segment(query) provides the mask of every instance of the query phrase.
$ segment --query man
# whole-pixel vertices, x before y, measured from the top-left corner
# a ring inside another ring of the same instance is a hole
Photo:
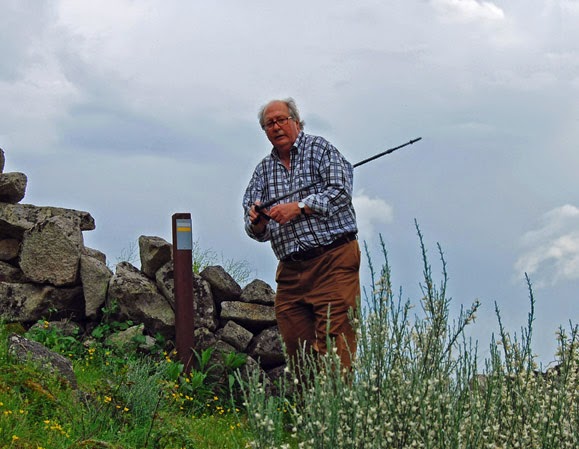
[[[325,353],[328,333],[333,340],[343,367],[350,368],[356,349],[356,334],[351,322],[350,310],[355,311],[360,293],[359,273],[360,263],[360,251],[356,237],[357,227],[352,200],[353,167],[334,146],[322,137],[305,134],[299,112],[293,99],[274,100],[265,105],[258,114],[260,124],[274,148],[257,166],[244,195],[245,229],[249,236],[260,242],[269,241],[279,262],[276,273],[277,290],[275,301],[276,319],[289,356],[294,361],[299,348]],[[269,210],[256,211],[256,205],[313,183],[317,184],[304,189],[272,206]]]

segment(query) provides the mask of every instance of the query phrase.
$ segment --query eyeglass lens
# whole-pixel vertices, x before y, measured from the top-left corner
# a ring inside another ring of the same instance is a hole
[[[270,121],[265,124],[265,126],[267,129],[271,129],[272,128],[277,124],[281,126],[284,126],[288,121],[291,117],[287,117],[285,118],[281,118],[273,120]]]

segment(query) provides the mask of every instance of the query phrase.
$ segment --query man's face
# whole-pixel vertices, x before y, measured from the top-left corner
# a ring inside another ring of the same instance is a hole
[[[294,120],[290,118],[285,125],[275,124],[270,128],[265,129],[267,137],[274,147],[278,149],[278,151],[289,151],[300,133],[300,128],[298,123]],[[264,112],[264,123],[266,124],[273,120],[284,119],[290,116],[289,110],[286,104],[282,102],[274,102],[267,106]]]

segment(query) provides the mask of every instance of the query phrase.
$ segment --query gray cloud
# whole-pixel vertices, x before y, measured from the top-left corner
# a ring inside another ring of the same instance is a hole
[[[54,9],[48,2],[36,2],[8,0],[1,6],[0,25],[0,52],[2,59],[0,66],[0,80],[7,82],[14,82],[24,77],[30,65],[42,62],[42,54],[43,40],[49,38],[49,22],[55,18]]]
[[[361,190],[353,197],[353,202],[356,212],[358,226],[361,239],[372,240],[377,234],[377,229],[382,227],[390,223],[394,220],[394,215],[393,208],[381,198],[372,198],[364,194]]]
[[[143,155],[150,154],[164,155],[168,157],[181,157],[190,155],[192,149],[203,147],[204,151],[197,154],[198,161],[207,161],[207,156],[217,151],[216,145],[209,141],[186,134],[183,130],[172,127],[153,117],[124,110],[122,104],[100,108],[96,105],[76,105],[70,108],[67,119],[62,121],[60,126],[61,144],[67,147],[87,151],[119,152],[126,155],[131,153]]]
[[[170,214],[192,211],[196,238],[219,253],[248,260],[266,281],[273,283],[275,261],[268,246],[258,244],[243,235],[240,198],[253,168],[271,147],[256,122],[257,108],[272,97],[295,97],[311,133],[324,135],[354,163],[414,137],[423,137],[421,143],[356,170],[355,179],[361,234],[384,233],[397,274],[415,288],[417,264],[414,218],[428,235],[441,243],[451,263],[456,298],[469,302],[473,297],[505,304],[512,316],[526,307],[526,295],[513,287],[510,271],[518,259],[516,270],[529,270],[554,300],[542,328],[552,328],[567,318],[563,312],[571,297],[564,288],[573,278],[576,221],[554,229],[563,216],[562,204],[577,205],[579,153],[575,150],[579,135],[579,35],[577,2],[536,0],[488,1],[462,0],[353,2],[345,0],[295,1],[290,5],[263,1],[243,2],[231,0],[208,2],[106,0],[98,3],[64,0],[52,2],[3,2],[0,6],[0,48],[3,58],[0,68],[0,145],[6,152],[7,168],[28,174],[27,202],[75,207],[94,213],[98,228],[86,237],[89,244],[104,251],[113,262],[127,244],[144,234],[170,238]],[[554,213],[533,227],[545,209]]]
[[[534,278],[537,287],[551,286],[561,282],[571,281],[579,279],[579,208],[568,204],[545,213],[541,218],[539,227],[524,234],[521,239],[522,253],[516,261],[515,270],[519,273],[525,271]]]
[[[441,16],[442,20],[446,21],[462,23],[468,23],[474,21],[501,21],[505,19],[505,12],[493,2],[472,0],[431,0],[431,3],[437,12]]]

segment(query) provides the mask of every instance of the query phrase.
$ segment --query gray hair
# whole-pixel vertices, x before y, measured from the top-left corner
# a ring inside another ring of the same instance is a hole
[[[281,100],[272,100],[263,106],[261,108],[258,114],[259,123],[262,128],[265,126],[264,117],[265,111],[269,105],[276,102],[280,102],[284,103],[288,107],[289,113],[293,119],[297,122],[302,131],[305,125],[305,121],[301,120],[299,111],[297,107],[296,103],[294,99],[289,97]]]

